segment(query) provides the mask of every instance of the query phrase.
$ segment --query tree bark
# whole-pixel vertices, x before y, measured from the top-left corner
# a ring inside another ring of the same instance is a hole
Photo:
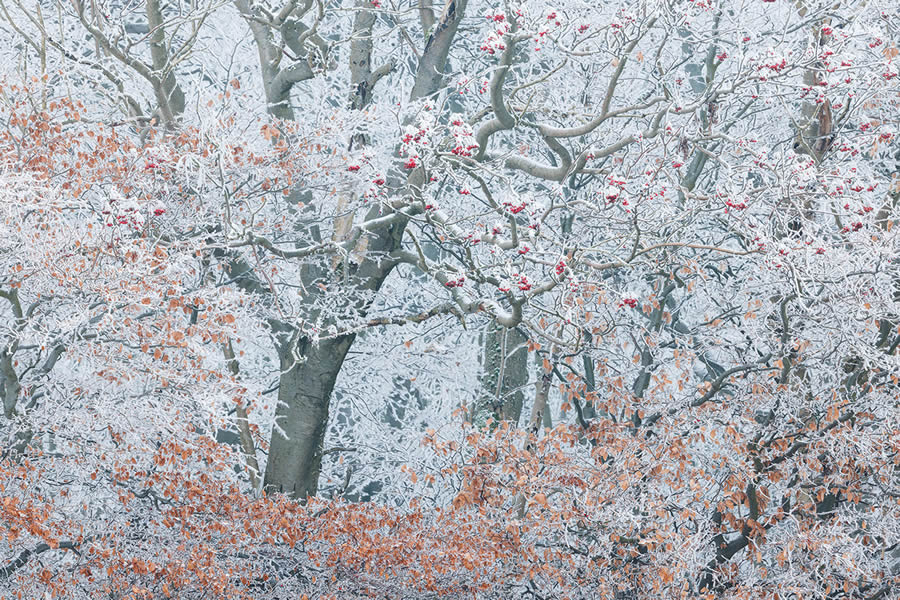
[[[482,398],[475,410],[480,413],[485,411],[496,419],[510,421],[515,424],[519,423],[524,401],[524,391],[528,381],[528,353],[525,347],[528,338],[517,328],[508,329],[495,322],[490,322],[483,335],[482,374],[481,378],[482,390]],[[473,421],[479,421],[479,415],[473,415]]]
[[[176,120],[181,117],[185,107],[185,96],[177,81],[174,70],[170,70],[168,51],[166,45],[164,21],[159,0],[149,0],[146,5],[146,12],[150,33],[150,50],[153,68],[156,74],[156,79],[153,84],[154,90],[160,115],[167,128],[174,129]]]
[[[330,396],[344,360],[355,338],[352,334],[312,342],[301,333],[294,331],[294,335],[279,347],[282,374],[280,378],[279,401],[276,411],[276,424],[284,435],[273,432],[263,487],[268,492],[282,492],[294,498],[304,498],[316,494],[324,441],[328,423]],[[354,302],[355,292],[377,292],[396,264],[387,257],[401,246],[407,221],[404,217],[383,228],[367,231],[364,255],[360,254],[361,263],[354,269],[346,261],[343,276],[349,301]],[[428,40],[420,62],[411,96],[413,100],[433,95],[440,87],[444,78],[441,68],[445,63],[467,0],[448,0],[438,25]],[[361,36],[352,48],[354,87],[351,91],[351,107],[363,107],[371,98],[371,89],[376,81],[393,67],[389,64],[371,72],[371,46],[366,37],[375,21],[365,14],[359,14],[354,25]],[[325,272],[319,267],[309,266],[304,277],[304,289],[309,290],[313,301],[319,284],[337,275],[332,268]],[[397,181],[399,189],[419,189],[424,173],[420,167],[407,176],[404,182]],[[383,217],[390,208],[374,206],[366,217],[366,221]],[[267,68],[266,43],[258,43],[265,81]],[[359,301],[355,312],[362,318],[368,313],[370,303]],[[250,14],[249,4],[244,0],[235,0],[243,13]],[[270,103],[270,113],[279,116],[273,109]]]
[[[356,336],[352,334],[310,346],[308,340],[301,340],[297,346],[299,357],[284,347],[280,353],[282,371],[278,396],[279,405],[276,414],[276,423],[284,435],[275,432],[272,436],[264,486],[268,492],[282,492],[296,498],[305,498],[316,493],[321,464],[323,444],[327,427],[331,393],[347,353]]]
[[[304,498],[316,494],[324,440],[327,429],[331,393],[347,353],[355,339],[355,333],[312,341],[304,334],[295,330],[278,348],[281,370],[276,423],[283,434],[273,431],[263,487],[268,492],[283,492],[295,498]],[[314,305],[317,284],[333,277],[347,278],[346,283],[348,302],[355,302],[354,311],[360,317],[366,317],[372,301],[360,301],[354,292],[362,292],[364,297],[378,291],[396,265],[387,255],[400,247],[406,223],[402,221],[377,232],[369,240],[365,259],[357,268],[345,263],[353,272],[338,274],[324,264],[307,266],[304,272],[304,288],[311,291],[309,299]]]

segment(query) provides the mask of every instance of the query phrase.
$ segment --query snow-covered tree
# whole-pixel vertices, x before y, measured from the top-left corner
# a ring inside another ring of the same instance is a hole
[[[0,0],[0,29],[6,38],[0,141],[0,266],[2,423],[0,585],[25,597],[278,597],[293,596],[481,597],[889,597],[900,573],[898,393],[900,331],[898,10],[890,1],[712,1],[531,2],[343,0],[197,2]]]

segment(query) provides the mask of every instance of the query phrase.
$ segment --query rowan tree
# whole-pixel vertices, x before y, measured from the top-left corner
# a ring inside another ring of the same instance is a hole
[[[1,586],[21,597],[498,597],[890,597],[898,574],[898,311],[897,216],[898,12],[889,2],[559,2],[388,2],[384,0],[203,3],[2,1],[2,27],[12,41],[2,90],[3,338],[0,359],[3,407]]]

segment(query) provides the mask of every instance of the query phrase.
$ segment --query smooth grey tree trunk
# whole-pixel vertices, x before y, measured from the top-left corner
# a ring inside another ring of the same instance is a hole
[[[276,422],[281,431],[273,431],[263,486],[266,492],[283,492],[295,498],[303,498],[316,494],[325,436],[327,430],[331,393],[347,354],[355,339],[354,333],[313,341],[296,330],[287,330],[291,333],[278,347],[281,371]],[[396,265],[389,257],[390,253],[400,247],[406,222],[399,222],[369,238],[366,257],[358,267],[348,263],[342,263],[352,271],[345,274],[332,268],[329,261],[307,266],[303,273],[304,288],[311,291],[309,298],[311,304],[315,302],[318,284],[337,278],[346,279],[347,301],[353,303],[353,311],[360,317],[365,317],[370,307],[370,301],[358,300],[378,291]],[[310,309],[310,316],[317,311]],[[342,323],[331,323],[339,327]]]
[[[350,334],[312,343],[294,330],[289,342],[285,339],[279,349],[282,370],[276,421],[284,435],[273,432],[263,486],[266,491],[281,491],[297,499],[316,494],[333,387],[355,335]],[[344,278],[348,301],[354,302],[355,292],[377,292],[395,265],[388,256],[401,247],[407,220],[399,220],[390,226],[368,232],[365,251],[361,256],[362,263],[355,269],[346,261],[343,268],[354,272],[338,274],[324,265],[310,268],[304,278],[304,288],[311,291],[310,301],[314,302],[318,282],[325,282],[336,277]],[[440,88],[450,47],[468,0],[448,0],[423,51],[410,97],[415,100],[432,95]],[[375,80],[386,73],[386,69],[371,70],[371,46],[362,35],[351,51],[354,62],[353,77],[359,80],[351,93],[351,106],[356,107],[368,103]],[[305,77],[306,72],[290,78],[289,69],[282,69],[272,82],[272,91],[290,95],[290,84]],[[419,167],[409,175],[409,181],[396,179],[397,189],[417,190],[421,187],[424,174]],[[278,62],[269,60],[270,48],[260,30],[259,42],[264,81],[269,73],[265,70]],[[374,21],[361,13],[354,26],[359,33],[369,31]],[[368,313],[369,304],[358,301],[354,311],[362,318]],[[384,214],[384,207],[374,207],[367,217],[373,219]],[[242,12],[249,14],[251,10],[246,0],[237,0]],[[270,113],[273,107],[270,94]]]
[[[280,360],[282,371],[278,396],[279,406],[276,416],[276,423],[284,435],[275,432],[272,436],[264,486],[269,491],[283,492],[293,497],[302,498],[316,494],[321,465],[324,438],[327,427],[331,394],[346,355],[356,336],[352,334],[323,342],[313,347],[302,341],[297,348],[299,357],[295,357],[289,348],[282,348]]]
[[[504,420],[519,424],[524,401],[524,391],[529,379],[527,341],[527,337],[517,328],[507,329],[495,322],[487,324],[482,336],[482,394],[472,419],[477,424],[485,413],[497,420]]]

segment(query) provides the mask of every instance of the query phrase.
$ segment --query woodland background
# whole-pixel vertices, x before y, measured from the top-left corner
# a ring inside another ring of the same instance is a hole
[[[900,51],[898,7],[889,0],[560,0],[554,6],[531,0],[0,0],[0,561],[0,598],[186,598],[893,598],[900,583],[900,206]]]

